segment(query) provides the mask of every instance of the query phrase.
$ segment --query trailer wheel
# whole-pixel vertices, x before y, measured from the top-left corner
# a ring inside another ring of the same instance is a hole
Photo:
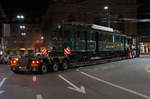
[[[62,70],[67,70],[69,67],[69,65],[67,61],[64,61],[62,64]]]
[[[48,71],[47,66],[43,64],[41,67],[41,73],[47,73]]]
[[[22,71],[13,71],[13,73],[18,74],[22,74],[26,72]]]
[[[17,74],[21,72],[18,71],[13,71],[13,73]]]
[[[52,70],[53,72],[57,72],[59,68],[59,65],[56,63],[55,62],[52,66]]]

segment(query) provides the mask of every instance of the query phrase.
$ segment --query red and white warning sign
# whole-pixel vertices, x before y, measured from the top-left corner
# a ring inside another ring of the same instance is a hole
[[[71,49],[69,48],[65,48],[64,50],[64,54],[69,55],[67,54],[71,54]]]
[[[48,53],[46,49],[42,49],[41,51],[43,55],[48,55]]]

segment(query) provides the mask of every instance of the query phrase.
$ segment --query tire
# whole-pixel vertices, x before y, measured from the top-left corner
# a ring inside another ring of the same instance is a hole
[[[21,72],[19,71],[13,71],[13,73],[18,74]]]
[[[48,70],[47,66],[43,64],[41,67],[41,71],[40,69],[41,73],[47,73],[48,71]]]
[[[56,63],[55,62],[52,66],[52,70],[53,72],[57,72],[59,68],[59,65]]]
[[[67,61],[64,61],[62,64],[62,70],[67,70],[69,67],[69,65]]]

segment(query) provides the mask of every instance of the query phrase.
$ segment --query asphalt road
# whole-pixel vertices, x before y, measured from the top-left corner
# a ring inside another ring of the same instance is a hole
[[[140,58],[125,60],[109,63],[90,66],[79,68],[70,69],[65,71],[61,71],[54,73],[48,73],[43,75],[29,74],[30,73],[24,74],[15,74],[9,70],[9,66],[7,65],[0,65],[0,99],[150,99],[150,55],[142,55]]]

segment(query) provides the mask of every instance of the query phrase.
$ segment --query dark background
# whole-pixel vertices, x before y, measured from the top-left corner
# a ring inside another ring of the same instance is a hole
[[[138,13],[138,18],[150,18],[150,0],[139,0]]]
[[[48,1],[57,2],[63,1],[61,0],[0,0],[2,4],[2,7],[6,13],[6,16],[7,14],[8,18],[11,18],[15,16],[20,13],[24,14],[25,16],[29,16],[33,17],[35,16],[39,16],[43,15],[46,11],[48,7]],[[138,15],[137,13],[138,18],[150,18],[150,0],[138,0]],[[75,3],[73,1],[75,0],[71,0],[71,3]],[[77,0],[80,1],[82,0]]]
[[[2,7],[6,13],[6,15],[10,18],[14,16],[16,16],[16,14],[21,13],[25,15],[34,16],[40,16],[45,12],[48,7],[48,0],[0,0],[2,4]]]

